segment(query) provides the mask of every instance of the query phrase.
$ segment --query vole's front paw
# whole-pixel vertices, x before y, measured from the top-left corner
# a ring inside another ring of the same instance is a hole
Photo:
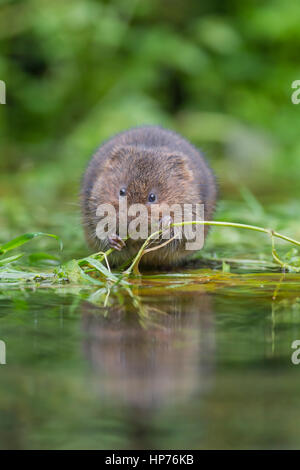
[[[162,217],[159,221],[159,230],[162,230],[162,232],[160,236],[162,238],[168,238],[173,236],[172,234],[172,230],[174,229],[170,228],[170,226],[173,222],[173,218],[169,215]]]
[[[160,218],[159,223],[159,229],[163,230],[168,228],[173,222],[173,220],[172,216],[168,215],[164,216],[165,217]]]
[[[125,246],[125,242],[116,234],[112,234],[108,237],[109,245],[110,247],[116,249],[117,251],[121,251]]]

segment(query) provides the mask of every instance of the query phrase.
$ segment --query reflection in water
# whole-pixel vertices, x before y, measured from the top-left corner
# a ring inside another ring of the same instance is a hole
[[[81,298],[76,290],[71,296],[69,288],[59,290],[59,294],[41,289],[35,292],[10,292],[11,298],[0,296],[0,336],[7,344],[7,365],[0,366],[0,449],[88,449],[130,449],[299,448],[300,408],[299,404],[300,368],[291,362],[291,343],[300,337],[299,275],[288,275],[277,292],[276,301],[272,301],[279,277],[268,275],[246,277],[246,281],[229,275],[228,285],[216,288],[211,284],[184,283],[181,292],[158,280],[146,281],[138,286],[138,296],[120,290],[108,299],[106,290],[96,292],[83,289]],[[110,308],[99,308],[85,301],[88,295],[91,302],[109,302]]]
[[[83,329],[87,333],[84,346],[85,353],[91,365],[98,389],[102,396],[118,400],[122,399],[127,404],[141,410],[153,409],[165,402],[177,402],[189,399],[191,395],[207,388],[213,364],[215,346],[214,327],[212,315],[211,298],[206,294],[194,292],[186,295],[165,295],[158,300],[150,297],[141,300],[136,296],[128,303],[107,308],[98,308],[88,303],[83,305]]]

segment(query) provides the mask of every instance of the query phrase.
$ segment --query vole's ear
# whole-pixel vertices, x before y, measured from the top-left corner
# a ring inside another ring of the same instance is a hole
[[[118,161],[123,159],[129,155],[130,154],[132,154],[134,149],[132,147],[125,145],[115,145],[112,149],[110,153],[110,160],[113,161]]]
[[[109,160],[111,163],[119,161],[125,154],[125,150],[123,146],[119,145],[115,145],[112,149],[109,156]]]
[[[168,169],[172,175],[182,177],[187,181],[193,178],[193,174],[191,169],[189,165],[189,159],[184,153],[178,152],[174,153],[170,153],[167,155],[167,159]]]
[[[109,153],[108,157],[106,160],[105,164],[105,168],[108,169],[113,168],[119,164],[124,164],[125,159],[127,158],[130,153],[130,147],[125,145],[120,145],[118,144],[113,147]]]

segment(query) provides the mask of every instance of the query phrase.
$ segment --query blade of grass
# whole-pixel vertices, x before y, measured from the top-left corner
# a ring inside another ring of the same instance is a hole
[[[0,266],[3,266],[18,260],[19,259],[25,255],[22,253],[20,254],[6,258],[0,260]]]
[[[51,234],[40,232],[35,232],[31,233],[27,233],[15,238],[12,240],[2,245],[0,245],[0,255],[2,255],[12,250],[21,246],[35,238],[44,236],[56,239],[60,244],[60,248],[62,251],[62,243],[60,237],[57,236],[53,234]]]

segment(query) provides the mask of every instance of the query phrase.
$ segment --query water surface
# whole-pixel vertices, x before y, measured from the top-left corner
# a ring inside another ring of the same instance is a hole
[[[300,299],[297,275],[265,274],[215,274],[202,270],[164,277],[145,276],[142,281],[137,280],[131,289],[108,293],[103,291],[68,287],[1,291],[0,301],[0,339],[6,342],[7,364],[0,367],[0,448],[35,449],[127,449],[286,448],[300,448],[300,367],[291,363],[291,343],[300,337]]]

